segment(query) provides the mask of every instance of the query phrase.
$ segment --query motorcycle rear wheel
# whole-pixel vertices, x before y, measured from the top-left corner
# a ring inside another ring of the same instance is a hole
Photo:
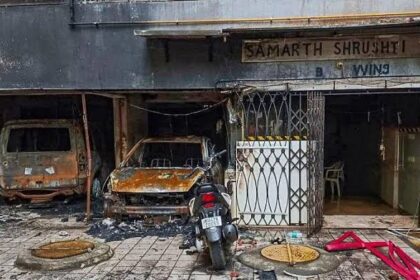
[[[221,241],[216,241],[218,242],[213,242],[209,244],[209,251],[212,262],[213,268],[216,270],[221,270],[225,269],[226,265],[226,259],[225,255]]]

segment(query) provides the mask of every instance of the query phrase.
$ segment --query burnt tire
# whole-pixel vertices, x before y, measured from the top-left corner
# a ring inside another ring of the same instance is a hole
[[[111,202],[106,200],[106,198],[103,202],[103,216],[106,218],[113,218],[113,214],[111,210],[111,206],[110,204]]]
[[[102,191],[102,186],[100,178],[97,176],[93,179],[92,184],[92,197],[96,200],[101,197],[103,196]]]
[[[10,206],[16,204],[16,200],[10,199],[12,198],[3,197],[1,198],[0,196],[0,200],[1,200],[5,203],[3,204]],[[0,201],[0,205],[2,204],[1,201]]]
[[[216,242],[211,243],[208,245],[209,249],[210,257],[212,261],[212,263],[213,269],[217,270],[221,270],[225,269],[226,265],[226,259],[225,254],[220,240]]]
[[[112,202],[105,199],[103,205],[103,214],[104,218],[108,218],[113,219],[118,222],[121,222],[123,218],[122,214],[120,213],[116,213],[111,210],[111,204]]]

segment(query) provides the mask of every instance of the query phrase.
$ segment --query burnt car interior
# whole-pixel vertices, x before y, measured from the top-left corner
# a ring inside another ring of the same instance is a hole
[[[15,153],[20,152],[38,152],[61,151],[68,151],[71,149],[71,145],[70,136],[68,128],[43,128],[34,127],[30,128],[21,128],[11,129],[9,135],[7,146],[7,152]]]
[[[197,103],[159,103],[155,104],[151,104],[147,107],[152,110],[169,114],[188,114],[184,116],[157,115],[152,113],[148,115],[148,135],[151,137],[182,136],[191,135],[208,137],[215,146],[214,151],[220,151],[226,149],[227,145],[227,137],[225,121],[225,112],[222,106],[215,107],[210,110],[195,114],[188,115],[189,113],[197,111],[207,107],[209,105]],[[203,164],[201,156],[195,156],[201,154],[200,149],[192,147],[187,151],[187,147],[180,147],[179,152],[175,151],[173,155],[180,155],[179,159],[171,159],[171,166],[195,166]],[[225,167],[227,162],[226,154],[220,160]],[[165,152],[163,158],[170,159],[170,154]],[[145,163],[150,165],[150,160]]]
[[[203,161],[201,149],[201,145],[198,143],[184,143],[153,142],[149,143],[144,143],[143,154],[140,159],[140,166],[147,168],[156,168],[179,167],[183,167],[190,168],[203,165]]]

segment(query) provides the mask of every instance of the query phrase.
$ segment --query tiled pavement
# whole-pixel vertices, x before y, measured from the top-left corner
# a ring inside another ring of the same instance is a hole
[[[178,249],[183,237],[160,238],[151,236],[142,238],[133,238],[121,241],[116,241],[107,243],[115,250],[114,256],[109,260],[94,266],[76,270],[55,272],[41,272],[25,271],[14,267],[14,261],[19,251],[46,241],[68,239],[73,237],[86,236],[81,229],[66,230],[70,236],[61,237],[58,230],[35,229],[26,227],[0,224],[0,279],[113,279],[190,279],[203,280],[230,279],[231,268],[221,273],[212,272],[209,267],[208,256],[201,254],[188,255],[185,250]],[[388,279],[393,272],[378,259],[367,251],[359,250],[353,252],[336,270],[330,273],[313,278],[318,279]],[[358,230],[357,233],[366,240],[391,240],[403,249],[416,260],[420,260],[420,255],[397,237],[383,230]],[[334,238],[338,237],[345,230],[322,230],[319,234],[309,240],[303,240],[315,245],[322,245]],[[258,279],[253,270],[234,262],[234,267],[239,271],[239,279]],[[260,232],[254,233],[258,245],[263,245],[279,232]],[[249,245],[236,246],[240,250],[247,250]],[[278,279],[294,279],[283,275],[278,275]]]

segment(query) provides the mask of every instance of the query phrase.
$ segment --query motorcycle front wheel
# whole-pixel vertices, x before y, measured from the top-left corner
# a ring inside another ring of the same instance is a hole
[[[216,270],[221,270],[225,269],[226,265],[226,259],[221,241],[216,241],[218,242],[213,242],[208,245],[209,249],[210,256],[212,261],[213,268]]]

